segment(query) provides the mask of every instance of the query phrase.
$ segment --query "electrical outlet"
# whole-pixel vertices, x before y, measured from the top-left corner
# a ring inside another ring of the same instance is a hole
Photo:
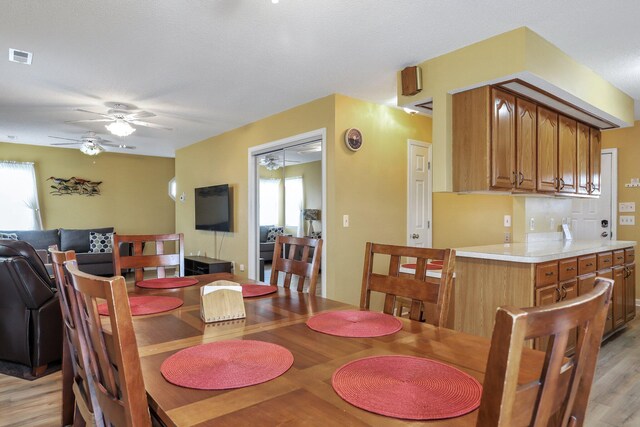
[[[635,215],[623,215],[619,216],[619,224],[622,225],[635,225]]]
[[[635,202],[627,202],[625,203],[619,203],[619,212],[635,212]]]
[[[239,266],[240,272],[244,272],[245,270],[245,266],[244,264],[240,264]]]
[[[504,235],[504,243],[511,243],[511,233],[509,232],[505,232]]]

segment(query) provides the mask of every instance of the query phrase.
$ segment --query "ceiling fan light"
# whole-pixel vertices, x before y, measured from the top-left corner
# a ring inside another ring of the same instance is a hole
[[[129,124],[125,120],[117,119],[116,121],[108,125],[105,125],[106,129],[112,134],[117,136],[124,137],[128,136],[133,133],[136,129]]]
[[[99,145],[94,143],[88,142],[81,145],[80,150],[83,153],[90,156],[94,156],[100,154],[104,149]]]

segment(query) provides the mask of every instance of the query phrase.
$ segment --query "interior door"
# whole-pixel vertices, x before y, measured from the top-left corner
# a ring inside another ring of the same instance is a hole
[[[572,202],[572,233],[574,239],[595,240],[608,240],[615,239],[615,226],[612,221],[616,220],[613,216],[612,195],[616,190],[613,185],[613,154],[610,152],[605,152],[601,154],[601,173],[600,180],[601,193],[598,199],[574,199]]]
[[[431,210],[431,145],[425,143],[409,140],[408,145],[408,182],[407,205],[407,246],[420,247],[431,247],[432,243]]]

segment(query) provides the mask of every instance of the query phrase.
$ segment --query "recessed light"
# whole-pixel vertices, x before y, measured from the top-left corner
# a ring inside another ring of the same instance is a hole
[[[8,135],[7,138],[12,140],[16,138],[16,136],[14,135]]]
[[[279,0],[271,0],[272,4],[278,4],[279,2]]]
[[[30,65],[32,61],[33,54],[30,52],[22,51],[17,49],[9,48],[9,61],[14,62]]]

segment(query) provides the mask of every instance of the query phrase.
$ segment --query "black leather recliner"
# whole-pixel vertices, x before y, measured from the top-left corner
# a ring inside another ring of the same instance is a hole
[[[0,359],[31,367],[34,375],[42,374],[49,363],[61,360],[63,336],[62,319],[55,282],[51,280],[43,263],[33,247],[24,241],[0,240]]]

